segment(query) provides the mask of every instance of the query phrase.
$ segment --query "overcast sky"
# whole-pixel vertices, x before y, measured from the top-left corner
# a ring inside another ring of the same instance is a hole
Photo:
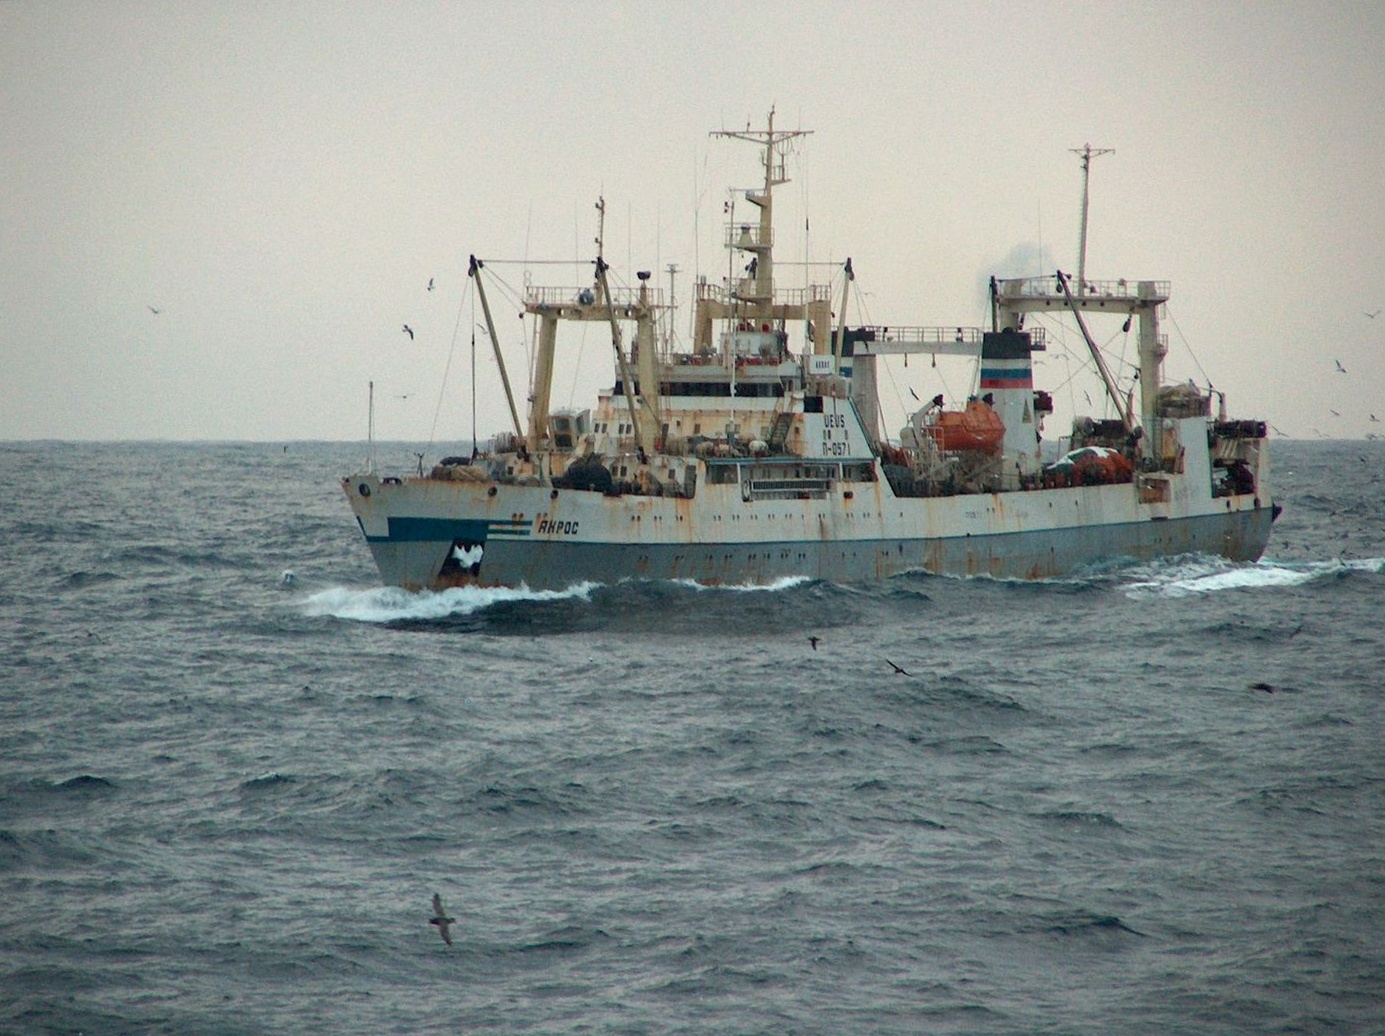
[[[1076,268],[1082,144],[1115,150],[1093,161],[1087,277],[1170,279],[1168,380],[1191,378],[1227,391],[1233,416],[1261,417],[1293,437],[1360,437],[1385,427],[1384,346],[1385,280],[1385,3],[1368,2],[952,3],[542,2],[90,2],[0,1],[0,439],[364,439],[368,381],[376,383],[376,433],[382,438],[450,442],[470,436],[472,300],[465,272],[469,252],[494,260],[493,302],[515,379],[524,380],[526,326],[504,288],[520,289],[526,270],[500,260],[574,259],[571,267],[533,267],[533,279],[575,285],[589,276],[598,195],[607,200],[606,254],[619,281],[676,263],[683,315],[694,269],[720,280],[727,263],[719,246],[725,187],[754,185],[757,155],[749,145],[709,139],[709,130],[761,125],[773,104],[779,126],[814,130],[790,158],[778,259],[838,263],[851,255],[861,293],[850,323],[980,325],[985,276]],[[553,404],[586,406],[612,379],[609,338],[594,324],[566,338]],[[908,393],[965,392],[964,375],[917,358],[880,379],[893,434]],[[1060,404],[1050,436],[1100,385],[1056,358],[1064,339],[1035,371]],[[509,424],[493,359],[477,357],[478,428],[483,437]],[[1118,325],[1092,328],[1118,355],[1125,342]],[[782,267],[782,288],[803,275]]]

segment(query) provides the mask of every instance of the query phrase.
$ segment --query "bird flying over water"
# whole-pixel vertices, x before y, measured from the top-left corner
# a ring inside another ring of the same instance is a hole
[[[151,313],[155,315],[160,315],[162,311],[159,309],[152,306],[147,306]]]
[[[908,672],[898,665],[888,659],[884,659],[893,670],[894,674],[898,675],[911,676]]]
[[[1369,319],[1373,319],[1381,313],[1381,309],[1377,309],[1376,311],[1372,312],[1367,312],[1363,314],[1369,318]]]
[[[448,946],[452,945],[449,928],[450,924],[455,922],[456,918],[446,916],[439,893],[434,893],[432,900],[432,907],[435,916],[430,919],[430,924],[438,927],[441,938]]]
[[[1340,362],[1339,360],[1334,360],[1336,367],[1337,372],[1343,373],[1347,373],[1347,371]]]
[[[816,651],[820,638],[815,635],[810,635],[808,639],[811,646],[814,651]]]
[[[402,330],[407,333],[411,340],[414,340],[414,333],[410,326],[404,323]]]
[[[426,290],[430,292],[434,290],[434,279],[430,277]]]

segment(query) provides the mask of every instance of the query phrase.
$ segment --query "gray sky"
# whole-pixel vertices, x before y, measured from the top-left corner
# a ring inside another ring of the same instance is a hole
[[[1262,417],[1294,437],[1357,437],[1385,429],[1385,312],[1385,236],[1385,5],[1378,3],[768,3],[118,2],[0,2],[0,439],[364,439],[368,381],[375,380],[379,437],[450,441],[470,435],[470,303],[465,258],[581,260],[566,269],[534,268],[535,280],[577,285],[588,278],[598,194],[608,203],[606,254],[619,280],[677,263],[683,315],[694,268],[718,280],[727,267],[719,245],[725,187],[754,184],[756,155],[749,145],[709,140],[709,130],[761,124],[773,104],[779,126],[814,130],[795,154],[782,196],[779,260],[853,261],[864,308],[850,323],[980,325],[984,276],[1076,268],[1082,144],[1116,150],[1093,162],[1088,278],[1170,279],[1168,378],[1209,381],[1228,392],[1233,416]],[[612,379],[609,340],[596,325],[565,340],[553,404],[585,406]],[[893,435],[908,390],[965,392],[963,375],[916,358],[881,378]],[[1060,403],[1052,437],[1100,386],[1094,374],[1063,386],[1069,364],[1048,357],[1036,373]],[[483,437],[509,424],[493,360],[478,357],[479,431]],[[497,285],[493,301],[513,372],[524,376],[524,324]],[[493,272],[518,289],[524,269],[495,263]],[[1119,324],[1093,331],[1120,350]]]

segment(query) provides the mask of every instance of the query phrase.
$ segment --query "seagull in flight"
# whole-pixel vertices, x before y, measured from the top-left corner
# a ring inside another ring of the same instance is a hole
[[[810,644],[813,650],[816,651],[820,638],[815,635],[810,635],[808,638]]]
[[[1339,360],[1334,360],[1336,367],[1337,372],[1343,373],[1347,373],[1347,370],[1342,365]]]
[[[448,946],[452,945],[449,928],[450,924],[454,923],[456,919],[445,914],[439,893],[434,893],[432,900],[432,907],[435,916],[430,919],[430,924],[438,927],[441,938]]]
[[[160,315],[162,311],[159,309],[152,306],[147,306],[151,313],[155,315]]]
[[[1335,417],[1341,417],[1340,413],[1334,409],[1329,408],[1329,412]]]
[[[430,292],[434,291],[434,279],[430,277],[426,290]]]
[[[411,340],[414,340],[414,333],[410,326],[404,323],[402,330],[407,333]]]
[[[1363,314],[1369,318],[1369,319],[1373,319],[1381,313],[1381,309],[1377,309],[1376,311],[1372,312],[1367,312]]]
[[[903,675],[907,677],[911,675],[904,669],[890,660],[888,659],[884,659],[892,669],[895,675]]]

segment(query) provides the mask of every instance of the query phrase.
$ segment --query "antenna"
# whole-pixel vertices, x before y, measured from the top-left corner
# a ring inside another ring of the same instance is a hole
[[[666,352],[671,351],[675,333],[676,305],[675,278],[680,269],[677,264],[669,263],[666,267],[670,282],[669,297],[669,311],[667,316],[665,348]]]
[[[367,472],[373,474],[375,470],[374,429],[374,392],[373,380],[369,380],[368,385],[368,443]]]
[[[1077,295],[1081,298],[1085,293],[1086,288],[1085,269],[1085,259],[1087,239],[1089,196],[1089,174],[1091,158],[1113,153],[1115,149],[1093,149],[1090,144],[1085,144],[1082,149],[1068,149],[1082,158],[1083,186],[1080,231],[1080,241],[1077,278]]]

